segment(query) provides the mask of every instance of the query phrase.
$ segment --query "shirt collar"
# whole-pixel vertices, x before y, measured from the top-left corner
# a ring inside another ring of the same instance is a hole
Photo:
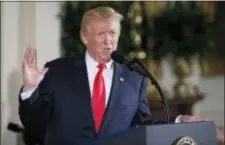
[[[88,52],[87,50],[85,56],[85,57],[87,64],[91,66],[92,68],[92,66],[95,67],[96,66],[97,67],[99,63],[91,57],[89,53]],[[113,64],[112,66],[113,62],[111,59],[110,62],[106,63],[106,67],[108,71],[109,70],[113,67]]]

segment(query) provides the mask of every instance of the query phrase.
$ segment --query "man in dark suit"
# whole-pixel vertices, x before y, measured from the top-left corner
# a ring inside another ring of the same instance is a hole
[[[75,58],[60,58],[47,63],[42,70],[38,70],[37,65],[37,59],[36,50],[29,48],[26,52],[23,62],[23,86],[20,92],[19,101],[19,113],[21,121],[29,135],[38,141],[44,141],[46,145],[84,145],[97,138],[102,135],[111,134],[119,132],[141,123],[145,119],[151,120],[151,116],[148,102],[146,96],[146,80],[143,76],[131,71],[124,66],[116,63],[111,60],[111,53],[116,50],[118,41],[120,34],[120,23],[122,16],[109,7],[99,7],[86,12],[81,23],[81,39],[87,49],[85,53]],[[181,115],[177,120],[182,119]]]

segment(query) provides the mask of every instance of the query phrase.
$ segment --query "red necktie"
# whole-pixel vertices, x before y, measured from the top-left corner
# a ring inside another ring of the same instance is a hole
[[[94,83],[93,87],[93,91],[92,102],[93,112],[95,123],[96,131],[98,132],[99,129],[102,121],[105,109],[105,86],[104,79],[102,74],[105,67],[105,64],[100,64],[98,65],[99,69],[97,74],[96,74]]]

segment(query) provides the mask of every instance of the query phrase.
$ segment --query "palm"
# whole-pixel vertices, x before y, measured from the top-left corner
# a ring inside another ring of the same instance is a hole
[[[45,68],[41,71],[38,69],[37,64],[37,53],[35,49],[28,48],[26,51],[26,53],[23,60],[22,71],[23,69],[23,81],[25,88],[29,88],[30,89],[36,87],[44,77],[45,73],[47,72],[47,68]]]

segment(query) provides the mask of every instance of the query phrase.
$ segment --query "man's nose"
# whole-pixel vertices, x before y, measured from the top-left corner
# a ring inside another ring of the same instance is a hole
[[[105,44],[109,44],[111,39],[110,35],[108,34],[106,34],[105,37],[104,42]]]

